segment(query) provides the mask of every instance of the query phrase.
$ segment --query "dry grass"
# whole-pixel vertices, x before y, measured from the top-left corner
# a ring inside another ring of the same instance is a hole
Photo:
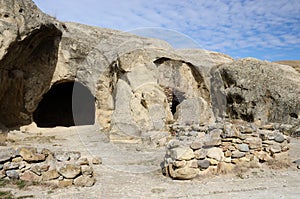
[[[280,160],[272,159],[266,162],[269,168],[272,169],[285,169],[290,167],[291,166],[291,162],[290,161],[285,159],[284,160]]]
[[[282,64],[284,65],[288,65],[292,67],[298,72],[300,73],[300,60],[286,60],[282,61],[277,61],[276,63]]]
[[[5,146],[6,144],[5,143],[7,140],[7,132],[2,132],[0,128],[0,147],[1,145]]]
[[[12,191],[0,191],[0,199],[13,199],[14,197],[12,193],[10,192]]]

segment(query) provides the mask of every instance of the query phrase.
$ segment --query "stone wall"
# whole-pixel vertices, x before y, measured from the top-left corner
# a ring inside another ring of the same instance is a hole
[[[176,139],[170,141],[167,146],[167,150],[164,162],[164,172],[174,179],[191,179],[208,170],[219,173],[225,173],[229,172],[239,165],[248,168],[260,167],[265,163],[272,165],[278,161],[288,165],[289,163],[288,156],[289,144],[290,140],[288,136],[284,135],[282,128],[277,128],[273,125],[267,125],[259,127],[253,124],[241,123],[239,124],[227,123],[216,124],[206,127],[197,127],[173,126],[172,129],[176,135]]]
[[[21,147],[17,149],[9,148],[1,148],[0,155],[0,179],[5,179],[14,180],[18,179],[30,182],[31,183],[44,183],[54,185],[60,187],[64,187],[73,185],[78,186],[94,186],[95,181],[92,164],[96,165],[101,163],[101,158],[93,158],[91,164],[87,158],[81,157],[81,152],[72,151],[68,152],[64,151],[60,151],[52,152],[45,148],[39,151],[35,148],[31,147]]]

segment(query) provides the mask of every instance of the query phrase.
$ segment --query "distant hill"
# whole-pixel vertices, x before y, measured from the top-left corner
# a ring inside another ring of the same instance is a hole
[[[300,60],[285,60],[281,61],[277,61],[276,63],[287,65],[292,66],[296,71],[300,73]]]

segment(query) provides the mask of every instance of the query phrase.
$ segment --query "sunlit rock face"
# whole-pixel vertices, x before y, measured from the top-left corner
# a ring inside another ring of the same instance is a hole
[[[41,127],[46,124],[45,118],[52,121],[48,126],[65,126],[98,124],[101,129],[108,131],[114,136],[139,137],[143,132],[168,130],[168,125],[172,124],[183,125],[206,125],[225,118],[239,118],[251,122],[255,120],[290,123],[299,123],[299,74],[290,67],[252,59],[247,59],[234,61],[231,57],[223,54],[199,49],[174,50],[169,44],[160,40],[139,37],[128,33],[74,23],[62,23],[41,12],[30,0],[12,1],[1,1],[0,27],[1,31],[0,44],[0,123],[8,127],[18,126],[35,121]],[[66,121],[52,122],[62,114]],[[59,84],[61,91],[52,93]],[[79,85],[74,87],[62,86],[66,84]],[[64,112],[63,107],[70,107]],[[56,115],[53,120],[50,115]],[[67,105],[60,106],[62,102]],[[54,95],[49,98],[50,93]]]

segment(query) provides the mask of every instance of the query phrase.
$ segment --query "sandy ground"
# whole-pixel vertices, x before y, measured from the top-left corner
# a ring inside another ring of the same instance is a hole
[[[36,198],[147,198],[265,198],[282,198],[295,199],[300,197],[300,180],[299,171],[293,164],[289,169],[272,170],[265,168],[261,168],[253,169],[245,173],[233,173],[224,175],[206,176],[200,176],[193,180],[183,181],[173,180],[162,175],[159,165],[164,155],[164,148],[159,148],[147,147],[136,144],[125,144],[109,143],[103,133],[97,131],[96,128],[89,126],[79,127],[65,128],[59,127],[52,129],[32,129],[26,132],[15,131],[9,134],[9,139],[15,141],[12,145],[28,145],[40,148],[46,147],[52,150],[75,151],[80,151],[82,155],[90,159],[95,156],[100,156],[103,160],[103,164],[98,166],[94,166],[94,170],[97,181],[93,187],[85,188],[74,187],[54,189],[49,186],[28,186],[21,190],[12,188],[0,188],[0,190],[11,190],[13,194],[17,197],[33,195]],[[300,159],[300,139],[292,138],[290,154],[292,160]]]

